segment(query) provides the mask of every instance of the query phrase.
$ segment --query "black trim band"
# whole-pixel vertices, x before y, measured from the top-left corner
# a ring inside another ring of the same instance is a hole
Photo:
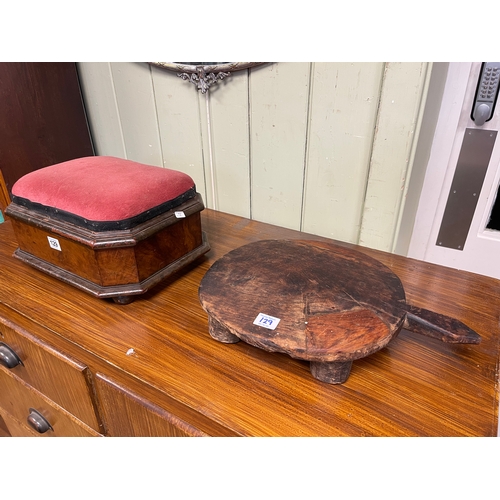
[[[40,204],[18,196],[12,195],[12,202],[40,214],[45,215],[54,219],[71,223],[77,226],[98,232],[105,231],[130,229],[138,225],[178,206],[190,199],[196,197],[196,188],[194,185],[192,188],[173,199],[165,202],[139,214],[130,218],[116,221],[102,221],[88,220],[82,217],[66,211]]]

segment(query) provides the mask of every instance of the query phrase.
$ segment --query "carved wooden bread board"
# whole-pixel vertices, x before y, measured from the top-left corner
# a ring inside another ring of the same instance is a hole
[[[344,383],[349,376],[353,361],[372,354],[386,346],[403,328],[447,342],[480,343],[480,336],[460,321],[407,304],[403,286],[397,275],[380,262],[360,252],[339,245],[314,241],[263,240],[240,247],[226,254],[211,267],[202,280],[199,291],[201,305],[209,315],[209,334],[218,341],[232,343],[242,340],[266,351],[285,353],[295,358],[309,361],[312,375],[319,380],[330,383]]]

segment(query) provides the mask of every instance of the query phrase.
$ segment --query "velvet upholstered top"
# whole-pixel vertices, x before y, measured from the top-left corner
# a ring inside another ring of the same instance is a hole
[[[12,202],[40,213],[97,231],[124,229],[129,229],[141,223],[178,206],[196,195],[196,189],[193,179],[185,173],[173,170],[108,156],[98,156],[81,158],[57,164],[34,171],[20,178],[12,187]]]

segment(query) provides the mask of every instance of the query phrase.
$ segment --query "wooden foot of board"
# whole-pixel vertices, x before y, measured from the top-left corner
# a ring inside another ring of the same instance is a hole
[[[340,384],[345,382],[349,377],[352,365],[352,361],[347,361],[345,362],[310,362],[310,370],[313,377],[323,382],[334,384]]]
[[[236,343],[240,341],[239,337],[233,334],[225,327],[219,322],[210,317],[209,318],[209,332],[212,338],[220,342],[227,343]]]

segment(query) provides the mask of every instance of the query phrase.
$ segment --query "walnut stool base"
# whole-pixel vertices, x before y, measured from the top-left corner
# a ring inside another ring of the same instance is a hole
[[[99,298],[112,298],[116,303],[125,304],[131,302],[135,296],[144,293],[164,279],[181,269],[209,251],[210,247],[201,229],[200,211],[204,208],[199,195],[183,204],[152,219],[127,230],[94,232],[67,222],[53,219],[13,204],[9,205],[9,212],[19,246],[14,255],[21,260],[40,270]]]
[[[15,256],[24,262],[60,280],[76,287],[101,299],[108,298],[113,299],[116,303],[124,305],[133,301],[136,295],[143,294],[154,286],[206,253],[209,249],[208,243],[205,240],[205,235],[203,235],[204,243],[195,249],[149,277],[141,282],[121,285],[107,286],[100,286],[73,273],[67,271],[28,253],[18,249],[14,253]]]

